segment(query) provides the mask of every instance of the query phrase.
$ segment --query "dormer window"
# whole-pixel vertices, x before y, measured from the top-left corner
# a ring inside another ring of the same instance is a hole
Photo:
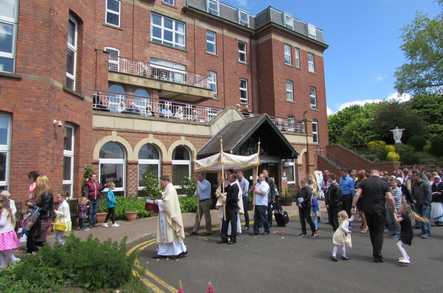
[[[317,36],[316,31],[317,31],[315,26],[312,24],[308,23],[307,25],[308,33],[308,37],[315,39],[316,39]]]
[[[207,0],[207,12],[211,14],[219,16],[220,12],[220,4],[218,0]]]
[[[287,14],[284,14],[284,25],[288,28],[292,30],[294,30],[294,18],[291,16]]]
[[[240,10],[239,9],[238,14],[239,22],[240,24],[245,26],[249,26],[249,14],[247,12]]]

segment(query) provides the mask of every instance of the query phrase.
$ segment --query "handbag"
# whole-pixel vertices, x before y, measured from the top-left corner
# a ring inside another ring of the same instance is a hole
[[[65,232],[66,228],[66,226],[64,222],[60,221],[56,221],[53,225],[53,227],[54,231],[59,232]]]

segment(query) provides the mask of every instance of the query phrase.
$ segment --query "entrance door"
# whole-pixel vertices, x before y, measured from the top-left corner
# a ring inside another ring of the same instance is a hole
[[[272,177],[277,185],[278,187],[279,185],[280,179],[279,164],[277,163],[263,163],[262,165],[261,163],[260,169],[262,172],[265,168],[268,171],[269,175],[269,177]]]

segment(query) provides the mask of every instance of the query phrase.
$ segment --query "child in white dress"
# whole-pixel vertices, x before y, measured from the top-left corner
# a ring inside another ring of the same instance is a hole
[[[338,250],[341,246],[342,252],[341,258],[344,260],[348,260],[350,259],[347,255],[346,251],[346,247],[352,248],[352,243],[351,232],[349,228],[350,223],[354,220],[354,216],[352,216],[349,219],[346,211],[343,210],[338,213],[339,226],[338,229],[334,232],[332,242],[333,240],[333,246],[331,258],[332,261],[338,262],[337,255]]]

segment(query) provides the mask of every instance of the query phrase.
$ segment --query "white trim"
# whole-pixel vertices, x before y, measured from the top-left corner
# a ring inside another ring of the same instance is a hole
[[[248,91],[248,80],[246,79],[240,79],[240,83],[239,87],[240,93],[240,103],[244,104],[248,104],[249,100]],[[242,97],[241,93],[244,92],[246,93],[246,98],[242,98]],[[245,86],[243,88],[242,84],[242,80],[243,81],[245,82]]]
[[[238,12],[238,18],[239,24],[249,27],[250,21],[248,12],[247,12],[243,10],[239,9]],[[246,22],[242,21],[242,15],[245,16],[246,16]]]
[[[186,49],[186,23],[169,17],[163,15],[155,12],[151,12],[151,27],[150,31],[151,37],[151,41],[158,42],[164,45],[171,46],[175,48],[179,48]],[[161,38],[157,37],[153,35],[154,28],[160,29],[161,33]],[[172,22],[172,28],[166,28],[164,24],[166,18]],[[161,23],[160,25],[153,23],[154,16],[157,16],[161,18]],[[170,32],[172,35],[172,40],[165,40],[165,32]],[[177,42],[176,38],[177,34],[183,37],[183,44]],[[177,31],[178,24],[183,25],[183,32]]]
[[[75,19],[74,17],[70,16],[68,22],[68,29],[67,48],[68,50],[73,52],[74,56],[73,65],[73,72],[72,74],[68,72],[68,68],[66,68],[66,78],[67,78],[73,81],[72,84],[72,90],[76,91],[76,80],[77,60],[78,40],[78,23]],[[69,41],[69,31],[70,33],[69,26],[69,22],[73,23],[75,28],[74,32],[74,36],[73,43],[72,45]]]
[[[140,159],[138,160],[137,175],[138,179],[137,183],[138,189],[139,191],[144,189],[146,187],[144,186],[140,186],[140,166],[145,165],[149,166],[150,165],[156,165],[157,167],[157,178],[159,181],[161,174],[161,160],[159,159]]]
[[[243,41],[239,40],[238,41],[238,62],[242,63],[243,64],[247,64],[247,43]],[[244,50],[240,49],[240,44],[244,45]],[[241,60],[241,56],[244,55],[244,61]]]
[[[297,68],[301,68],[301,49],[297,47],[293,49],[295,49],[294,56],[295,54],[295,67]]]
[[[290,162],[285,162],[286,166],[283,167],[287,168],[292,167],[293,171],[293,177],[294,181],[291,181],[287,180],[287,184],[295,184],[296,182],[296,172],[295,167],[296,165],[294,161],[288,161]],[[288,179],[288,174],[286,174],[286,178]]]
[[[162,0],[162,3],[169,6],[175,6],[175,0]]]
[[[310,86],[309,90],[309,94],[310,106],[311,110],[317,110],[318,108],[318,97],[317,88],[314,86]],[[312,100],[315,99],[315,103],[312,103]]]
[[[206,51],[207,53],[216,55],[217,53],[217,33],[213,31],[209,30],[207,30],[206,33]],[[208,44],[210,44],[214,46],[214,50],[213,52],[208,50]],[[209,40],[208,38],[208,34],[213,34],[214,38],[214,40]]]
[[[308,52],[307,55],[308,71],[308,72],[315,73],[315,55],[312,53]]]
[[[220,2],[217,0],[207,0],[206,4],[207,10],[208,13],[219,16],[220,14]],[[210,8],[211,4],[216,6],[216,10]]]
[[[74,194],[73,193],[74,173],[74,169],[75,151],[74,146],[75,148],[75,127],[71,125],[67,124],[65,124],[64,128],[69,128],[72,130],[71,135],[71,150],[63,150],[63,158],[68,157],[71,159],[70,162],[70,173],[71,177],[68,181],[63,178],[62,185],[70,185],[70,198],[73,198]],[[64,169],[64,164],[63,166],[63,171]]]
[[[7,138],[7,144],[0,145],[0,153],[5,153],[6,158],[5,159],[5,179],[4,181],[0,181],[0,186],[5,187],[6,185],[6,189],[9,189],[9,180],[10,162],[10,158],[11,140],[12,134],[11,136],[12,130],[11,132],[12,127],[11,123],[12,123],[11,115],[6,113],[0,113],[0,117],[2,116],[7,118],[8,119]]]
[[[123,167],[123,172],[122,170],[123,176],[123,186],[121,187],[117,187],[113,190],[119,192],[124,192],[125,194],[126,184],[126,159],[99,159],[99,180],[103,185],[103,182],[101,182],[101,166],[104,165],[122,165]]]
[[[288,44],[284,44],[284,63],[287,65],[292,65],[292,47]]]
[[[16,54],[16,42],[17,34],[18,4],[18,0],[14,0],[14,16],[12,17],[4,16],[0,15],[0,23],[1,23],[12,26],[12,37],[11,52],[0,52],[0,57],[7,59],[12,59],[12,71],[6,71],[6,70],[3,72],[11,72],[11,73],[15,72]]]
[[[116,66],[116,68],[116,70],[112,69],[113,72],[114,71],[119,72],[120,68],[119,64],[120,62],[120,50],[116,48],[110,47],[105,47],[103,51],[108,52],[108,67],[110,71],[111,69],[111,68],[115,68],[111,66]],[[111,56],[111,51],[113,51],[117,52],[117,59],[112,59]]]
[[[312,122],[312,139],[314,144],[318,144],[319,142],[319,130],[318,121],[314,119]],[[315,132],[314,129],[314,124],[315,126]],[[316,136],[316,140],[315,138]]]
[[[208,76],[207,81],[208,83],[208,87],[211,88],[211,85],[215,85],[215,90],[210,89],[216,96],[218,88],[217,81],[217,73],[213,71],[208,71]]]
[[[106,1],[105,6],[105,23],[112,26],[119,27],[120,27],[121,9],[121,1],[119,0],[111,0],[114,1],[118,1],[119,6],[118,11],[113,10],[108,8],[108,6],[109,0],[104,0]],[[110,14],[117,15],[118,17],[118,24],[109,23],[107,19],[108,13]]]

